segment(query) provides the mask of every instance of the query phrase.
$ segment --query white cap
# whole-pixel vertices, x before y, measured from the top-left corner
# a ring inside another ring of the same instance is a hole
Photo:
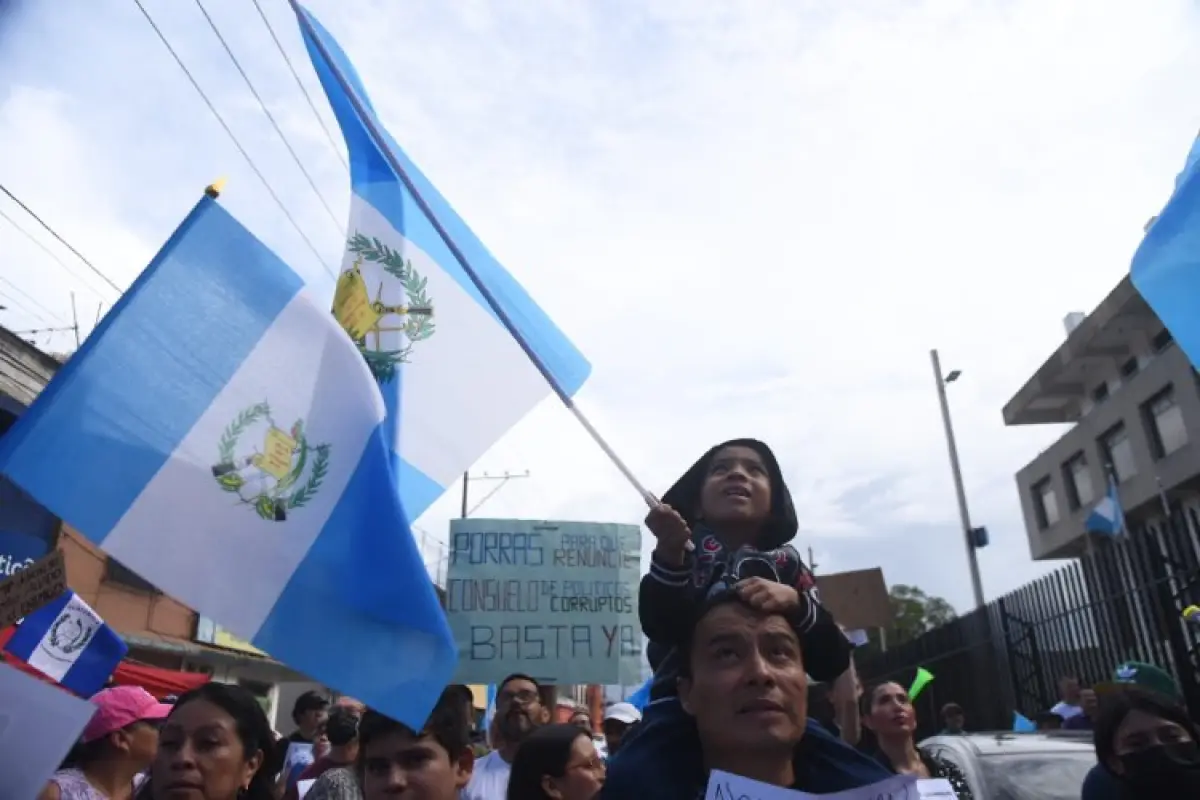
[[[609,706],[604,715],[604,720],[615,720],[627,724],[632,724],[641,721],[641,713],[632,704],[625,702],[618,702]]]

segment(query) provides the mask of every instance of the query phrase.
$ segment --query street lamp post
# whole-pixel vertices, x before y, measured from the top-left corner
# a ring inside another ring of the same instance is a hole
[[[981,607],[985,604],[975,545],[965,491],[949,409],[946,386],[960,377],[962,371],[954,370],[947,374],[942,372],[937,349],[931,349],[930,354],[949,454],[950,464],[955,487],[961,522],[963,540],[966,548],[976,608]]]

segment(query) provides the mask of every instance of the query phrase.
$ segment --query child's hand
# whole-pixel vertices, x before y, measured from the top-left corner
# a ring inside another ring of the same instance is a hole
[[[741,580],[735,587],[742,600],[759,611],[770,613],[786,613],[800,607],[800,596],[795,588],[757,576]]]
[[[682,516],[670,506],[660,503],[649,511],[644,523],[657,540],[656,552],[670,564],[682,564],[691,539],[691,532]]]

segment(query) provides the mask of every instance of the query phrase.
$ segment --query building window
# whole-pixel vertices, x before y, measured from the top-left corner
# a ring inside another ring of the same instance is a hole
[[[1118,423],[1100,437],[1099,443],[1106,462],[1111,468],[1118,483],[1123,482],[1137,474],[1137,469],[1133,454],[1132,445],[1127,432],[1123,423]]]
[[[1169,347],[1173,342],[1173,338],[1170,332],[1165,328],[1152,338],[1151,343],[1154,352],[1160,353]]]
[[[1107,383],[1102,383],[1093,389],[1091,395],[1094,402],[1098,404],[1106,400],[1109,394]]]
[[[1138,369],[1138,360],[1136,356],[1130,358],[1123,363],[1120,368],[1120,373],[1122,377],[1127,378],[1131,377],[1137,373]]]
[[[1090,473],[1085,455],[1079,451],[1063,465],[1064,483],[1067,491],[1069,508],[1074,511],[1091,502],[1094,496]]]
[[[143,579],[130,569],[111,557],[108,557],[106,563],[105,580],[109,582],[114,583],[139,591],[151,593],[159,593],[158,589],[151,583]]]
[[[1151,445],[1155,458],[1162,458],[1174,452],[1189,442],[1181,409],[1173,398],[1173,387],[1169,386],[1146,403],[1143,407],[1143,412],[1150,435]]]
[[[1049,478],[1044,478],[1033,486],[1033,498],[1038,524],[1041,529],[1045,529],[1054,525],[1059,521],[1059,515],[1056,496]]]

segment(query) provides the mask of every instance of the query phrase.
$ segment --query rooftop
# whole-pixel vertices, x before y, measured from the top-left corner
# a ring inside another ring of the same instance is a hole
[[[1131,345],[1137,336],[1152,336],[1163,326],[1133,286],[1126,275],[1095,310],[1085,317],[1026,383],[1002,409],[1005,425],[1072,423],[1078,421],[1088,389],[1088,373],[1101,362],[1127,359],[1133,352]]]

